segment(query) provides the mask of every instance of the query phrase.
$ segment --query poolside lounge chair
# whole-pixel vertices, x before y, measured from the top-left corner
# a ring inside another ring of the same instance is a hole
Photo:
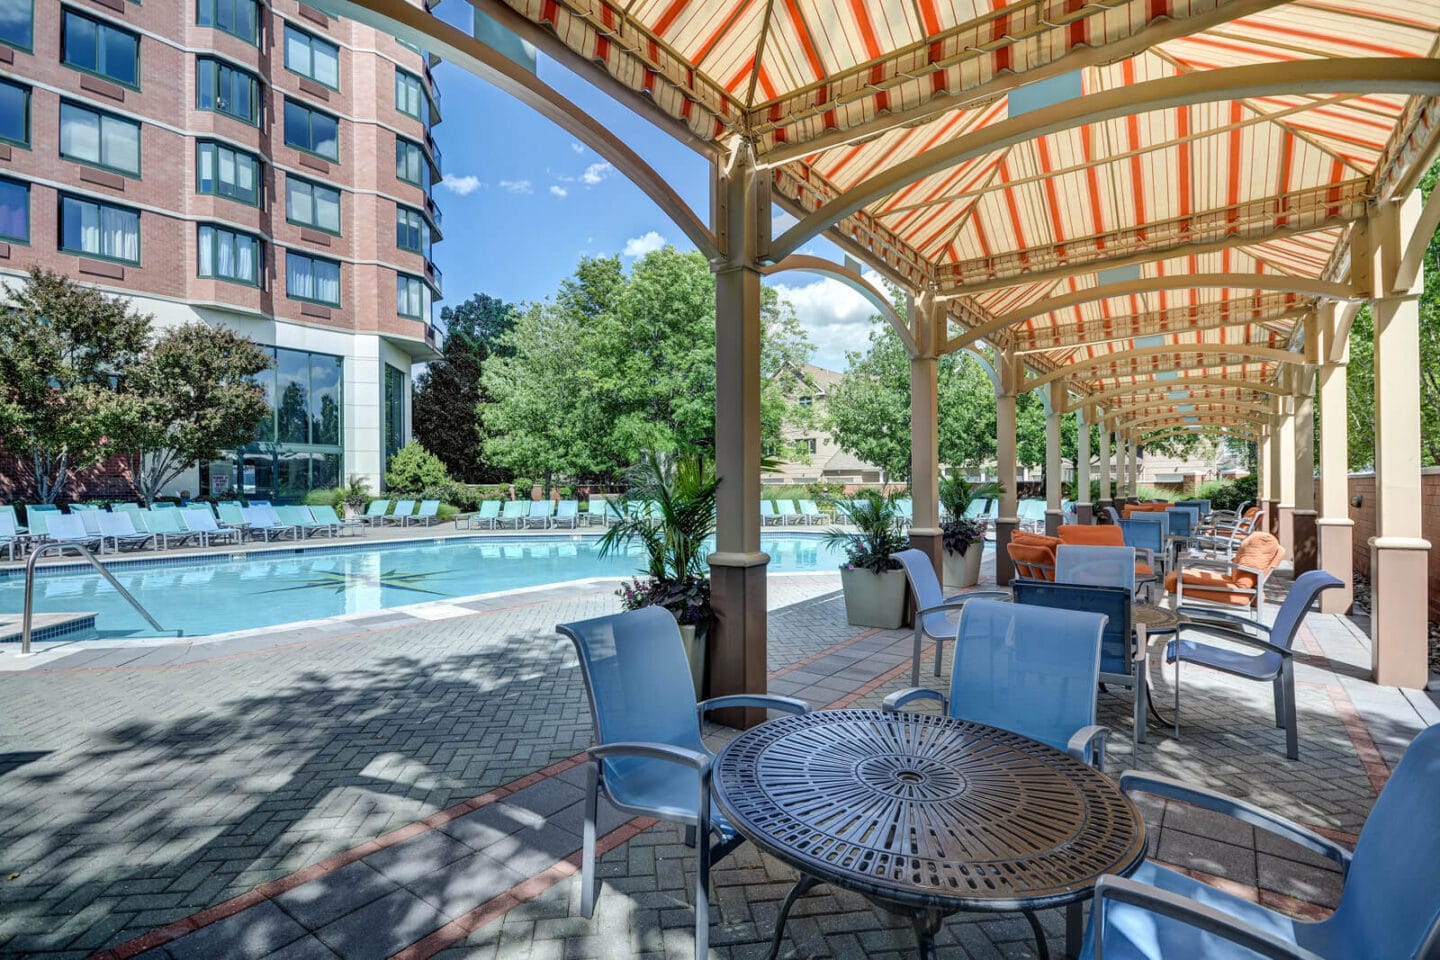
[[[440,500],[422,500],[417,511],[412,515],[405,517],[403,521],[403,526],[408,526],[413,523],[428,527],[432,524],[439,522],[438,512],[440,505]]]
[[[1208,822],[1230,817],[1247,835],[1256,828],[1338,864],[1343,883],[1336,909],[1321,920],[1301,919],[1257,903],[1147,859],[1127,878],[1103,876],[1096,885],[1091,918],[1080,955],[1085,960],[1101,957],[1129,960],[1168,960],[1173,957],[1236,960],[1260,957],[1302,957],[1329,960],[1364,957],[1434,958],[1440,945],[1440,808],[1434,801],[1440,786],[1440,725],[1432,725],[1415,737],[1386,781],[1351,851],[1313,830],[1241,800],[1156,775],[1127,771],[1120,778],[1121,790],[1204,809]]]
[[[77,545],[100,548],[100,536],[88,532],[79,516],[56,514],[47,518],[47,542],[52,544]]]
[[[281,522],[296,527],[300,538],[306,538],[321,534],[333,537],[338,535],[340,523],[318,522],[307,506],[282,506],[273,509]]]
[[[790,525],[803,522],[803,518],[796,508],[793,500],[789,499],[776,500],[776,509],[782,525]]]
[[[549,528],[555,508],[554,501],[546,499],[531,502],[529,511],[525,520],[525,527],[530,528],[538,526],[542,528]]]
[[[218,521],[224,526],[242,530],[247,526],[243,514],[241,505],[234,501],[222,501],[217,504]]]
[[[824,522],[824,518],[816,501],[807,499],[802,499],[797,502],[800,514],[800,522],[806,524],[816,524]]]
[[[189,529],[184,523],[178,510],[151,510],[141,513],[148,532],[154,534],[161,548],[168,549],[174,543],[182,546],[189,542],[203,544],[205,538],[202,533]]]
[[[572,500],[560,500],[556,506],[556,511],[551,521],[553,527],[565,526],[573,529],[577,527],[579,518],[578,501]]]
[[[360,519],[366,524],[371,526],[383,524],[385,515],[392,502],[388,499],[378,499],[370,501],[364,514]]]
[[[530,500],[511,500],[504,502],[502,511],[496,523],[497,527],[517,529],[525,525],[530,507]]]
[[[1209,561],[1182,557],[1165,579],[1165,590],[1175,594],[1177,605],[1198,601],[1246,609],[1258,621],[1263,610],[1265,587],[1269,576],[1282,560],[1285,553],[1277,538],[1262,532],[1249,535],[1228,561]]]
[[[1011,535],[1006,551],[1013,564],[1015,575],[1029,579],[1051,581],[1055,580],[1055,555],[1061,539],[1017,529]]]
[[[182,509],[180,513],[185,526],[189,529],[201,535],[201,546],[208,546],[215,542],[239,543],[242,538],[241,530],[235,528],[219,526],[210,510],[207,506],[200,505]]]
[[[701,737],[700,720],[710,709],[733,707],[774,709],[797,714],[809,711],[804,701],[763,695],[725,696],[697,703],[690,669],[675,617],[661,607],[651,607],[556,627],[574,643],[591,708],[597,746],[590,748],[584,810],[580,913],[592,917],[599,886],[596,859],[598,800],[603,794],[620,811],[631,816],[650,816],[684,824],[696,839],[695,958],[708,957],[710,864],[734,850],[743,840],[711,803],[709,769],[713,756]]]
[[[7,551],[8,559],[12,561],[16,560],[15,551],[17,546],[23,550],[25,538],[17,532],[12,514],[0,512],[0,546]]]
[[[587,526],[598,524],[603,527],[608,526],[612,516],[609,499],[592,495],[588,502],[584,517]]]
[[[137,530],[134,524],[132,512],[126,511],[104,513],[99,516],[99,528],[101,536],[102,550],[107,540],[111,544],[113,550],[118,553],[126,549],[141,549],[153,543],[155,536],[148,531]]]
[[[396,501],[393,511],[389,514],[381,517],[382,523],[404,526],[410,516],[414,514],[417,502],[409,499]]]
[[[117,512],[121,511],[128,512],[134,512],[138,511],[142,508],[140,504],[133,502],[117,502],[111,504],[111,512]]]
[[[457,514],[454,519],[455,526],[459,529],[462,525],[467,529],[493,529],[499,517],[501,502],[497,500],[488,500],[480,502],[478,511],[464,514]]]
[[[282,523],[271,507],[242,507],[242,515],[247,525],[246,531],[252,539],[262,537],[267,543],[273,538],[283,538],[287,535],[297,539],[300,534],[298,529],[292,525]]]
[[[87,533],[98,536],[100,532],[99,518],[101,511],[97,510],[85,510],[75,511],[72,509],[71,515],[80,518]]]
[[[318,523],[331,525],[338,532],[350,531],[354,535],[360,535],[367,525],[359,518],[342,518],[332,505],[314,505],[309,508],[314,520]]]
[[[27,531],[26,527],[21,524],[17,513],[14,506],[9,504],[0,505],[0,516],[7,516],[16,535],[22,537],[26,535]]]
[[[775,504],[772,500],[760,499],[760,508],[762,525],[771,525],[783,522],[775,510]]]

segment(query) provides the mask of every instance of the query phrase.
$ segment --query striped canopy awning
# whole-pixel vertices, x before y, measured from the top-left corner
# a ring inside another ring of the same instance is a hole
[[[1066,381],[1079,392],[1113,397],[1113,409],[1191,405],[1204,421],[1246,423],[1246,404],[1259,404],[1309,311],[1349,281],[1349,236],[1377,203],[1413,187],[1437,140],[1437,0],[505,0],[516,14],[545,30],[718,153],[745,142],[771,177],[774,200],[800,220],[777,239],[777,257],[794,250],[819,228],[913,290],[931,290],[950,308],[950,347],[980,339],[1023,354],[1035,370],[1074,369]],[[1157,385],[1152,393],[1119,389],[1148,379]],[[1160,387],[1205,380],[1194,391]]]

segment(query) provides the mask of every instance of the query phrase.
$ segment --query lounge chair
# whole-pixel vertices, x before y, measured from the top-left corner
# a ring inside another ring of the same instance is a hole
[[[17,545],[23,550],[25,538],[17,531],[12,513],[0,512],[0,546],[7,551],[8,559],[12,561],[16,560],[15,553]]]
[[[16,535],[23,538],[27,532],[27,528],[21,524],[14,506],[8,504],[0,505],[0,516],[6,516],[10,520],[12,529]]]
[[[337,532],[349,531],[358,536],[367,525],[359,518],[342,518],[332,505],[316,505],[309,508],[314,520],[318,523],[331,525]]]
[[[100,529],[99,518],[101,511],[93,509],[87,509],[76,511],[72,508],[71,515],[80,518],[87,533],[96,536],[100,536]],[[101,546],[103,550],[103,541]]]
[[[105,542],[109,541],[113,550],[118,553],[128,549],[141,549],[153,543],[156,536],[148,531],[137,530],[134,524],[132,511],[123,511],[103,513],[99,516],[99,526],[103,550]]]
[[[140,504],[132,502],[119,502],[111,504],[111,512],[136,512],[142,509]]]
[[[400,500],[395,503],[393,511],[388,515],[381,517],[382,523],[404,526],[408,518],[414,514],[416,506],[415,500]]]
[[[806,524],[818,524],[824,522],[825,518],[815,500],[803,499],[797,502],[800,515],[800,522]]]
[[[57,514],[47,517],[47,542],[52,544],[73,545],[100,548],[100,539],[98,535],[89,533],[85,528],[81,518],[75,515]]]
[[[801,521],[801,517],[795,506],[793,500],[787,499],[780,499],[775,502],[776,511],[781,525],[790,525]]]
[[[247,525],[244,518],[241,505],[234,501],[223,501],[217,504],[218,520],[222,525],[244,531]]]
[[[1011,535],[1007,548],[1007,554],[1012,562],[1015,575],[1028,579],[1050,581],[1055,579],[1055,553],[1061,543],[1060,539],[1016,529]]]
[[[370,501],[364,514],[360,519],[366,524],[371,526],[382,525],[387,511],[391,503],[390,499],[378,499]]]
[[[554,527],[566,526],[572,529],[577,527],[579,518],[578,501],[572,500],[560,500],[556,506],[556,511],[551,522]]]
[[[339,523],[326,523],[317,521],[307,506],[281,506],[274,509],[280,522],[294,526],[299,532],[299,538],[306,538],[321,534],[333,537],[339,533]]]
[[[215,519],[208,506],[201,505],[183,509],[180,511],[183,522],[188,529],[201,535],[201,546],[208,546],[215,542],[240,543],[242,536],[240,529],[218,526]]]
[[[287,536],[298,539],[300,532],[295,526],[283,523],[275,513],[273,508],[262,506],[242,507],[242,515],[247,526],[246,531],[252,539],[262,537],[267,543],[273,538],[283,538]]]
[[[760,499],[760,508],[762,525],[771,525],[780,523],[781,520],[775,509],[775,504],[772,500]]]
[[[549,528],[555,508],[554,501],[547,500],[532,501],[525,522],[527,528],[538,526],[542,528]]]
[[[457,528],[463,526],[468,529],[494,529],[501,507],[501,502],[497,500],[489,500],[480,502],[478,512],[455,515],[454,522]]]
[[[524,500],[510,500],[504,502],[502,511],[496,522],[497,527],[519,528],[525,524],[528,514],[530,501]]]
[[[1266,533],[1251,533],[1227,561],[1213,561],[1183,557],[1165,579],[1165,589],[1175,595],[1177,605],[1198,601],[1246,609],[1258,622],[1263,611],[1265,588],[1269,576],[1284,557],[1285,551],[1276,538]]]
[[[593,525],[597,523],[603,527],[608,526],[611,516],[609,500],[592,495],[588,502],[585,517],[587,525]]]
[[[26,505],[27,536],[30,540],[37,543],[42,542],[48,539],[48,528],[47,519],[58,515],[58,511],[50,510],[43,510],[37,507]]]
[[[413,523],[428,527],[432,524],[439,522],[438,512],[440,505],[440,500],[422,500],[417,511],[413,514],[404,518],[403,526],[408,526]]]
[[[96,512],[102,509],[99,504],[89,503],[72,503],[69,507],[70,514],[74,514],[84,512]]]
[[[736,848],[743,840],[711,803],[709,771],[713,756],[701,737],[700,719],[710,709],[736,707],[780,710],[798,715],[809,709],[803,701],[763,695],[737,695],[696,702],[692,676],[675,618],[662,607],[651,607],[556,627],[575,644],[591,709],[597,745],[590,749],[584,807],[580,911],[591,918],[599,888],[597,866],[598,800],[603,794],[620,811],[631,816],[650,816],[684,824],[696,839],[695,958],[708,957],[710,865]]]
[[[169,549],[172,543],[182,546],[190,542],[203,545],[205,539],[202,533],[189,529],[182,520],[179,510],[162,509],[158,510],[151,509],[142,513],[147,531],[155,535],[161,549]]]

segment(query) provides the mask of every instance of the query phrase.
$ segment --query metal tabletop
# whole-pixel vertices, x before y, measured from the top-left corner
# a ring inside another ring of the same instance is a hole
[[[941,916],[961,910],[1034,910],[1088,899],[1100,874],[1131,872],[1145,856],[1145,825],[1137,809],[1110,778],[1062,752],[1009,731],[929,714],[851,710],[817,712],[773,720],[741,734],[720,752],[713,765],[714,796],[724,814],[745,838],[802,872],[802,883],[820,881],[843,886],[894,907]]]
[[[1147,633],[1173,632],[1183,623],[1188,622],[1187,618],[1171,609],[1157,606],[1135,603],[1131,607],[1132,621],[1137,624],[1143,625]]]

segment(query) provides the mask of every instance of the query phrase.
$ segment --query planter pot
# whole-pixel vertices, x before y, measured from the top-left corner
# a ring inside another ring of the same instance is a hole
[[[849,625],[896,629],[904,624],[907,580],[903,570],[886,571],[878,575],[864,569],[840,568],[847,618]]]
[[[706,652],[706,636],[697,636],[697,626],[693,624],[679,625],[680,632],[691,674],[697,701],[703,697],[703,687]]]
[[[966,588],[974,586],[978,583],[984,547],[983,541],[977,541],[969,546],[962,555],[948,550],[944,552],[943,563],[943,582],[946,587]]]

